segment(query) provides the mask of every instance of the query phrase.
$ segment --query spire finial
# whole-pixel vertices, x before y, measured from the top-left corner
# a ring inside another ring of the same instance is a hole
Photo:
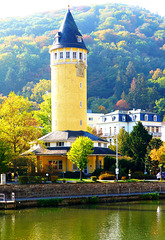
[[[70,10],[70,5],[68,5],[68,10]]]

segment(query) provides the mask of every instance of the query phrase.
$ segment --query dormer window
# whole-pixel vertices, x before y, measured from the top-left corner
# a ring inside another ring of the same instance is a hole
[[[136,115],[133,115],[132,119],[133,119],[134,122],[136,118]]]
[[[57,58],[57,53],[55,53],[55,61]]]
[[[114,115],[112,118],[112,121],[115,121],[116,117]]]
[[[146,113],[144,117],[145,121],[148,121],[148,115]]]
[[[77,42],[80,42],[81,44],[82,40],[82,36],[77,36]]]
[[[126,116],[124,114],[122,117],[122,121],[126,121]]]
[[[154,121],[157,121],[157,115],[154,115],[153,118]]]
[[[58,32],[55,37],[55,43],[59,43],[60,38],[61,36],[61,32]]]

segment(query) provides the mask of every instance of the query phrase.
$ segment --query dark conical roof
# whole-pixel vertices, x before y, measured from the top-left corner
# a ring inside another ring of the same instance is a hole
[[[63,48],[68,47],[72,47],[86,49],[87,51],[87,49],[82,38],[82,36],[78,29],[76,24],[71,13],[69,9],[68,10],[65,16],[61,26],[58,32],[55,37],[55,40],[53,44],[52,49]],[[80,37],[81,41],[78,41],[78,37]]]

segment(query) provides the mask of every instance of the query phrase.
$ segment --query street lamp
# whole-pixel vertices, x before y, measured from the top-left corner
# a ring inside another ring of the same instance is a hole
[[[117,126],[116,129],[116,170],[115,168],[116,172],[116,181],[118,182],[119,169],[118,164],[118,145],[117,132]]]

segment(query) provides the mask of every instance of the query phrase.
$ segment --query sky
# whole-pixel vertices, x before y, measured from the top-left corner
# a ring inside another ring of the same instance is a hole
[[[137,6],[144,8],[152,12],[153,13],[157,13],[160,15],[165,17],[165,1],[163,0],[110,0],[45,0],[47,1],[39,0],[30,0],[26,1],[20,0],[6,0],[1,4],[0,11],[0,18],[11,17],[22,17],[34,14],[34,13],[38,13],[48,11],[52,11],[63,8],[67,8],[68,5],[73,6],[80,6],[96,4],[113,3],[120,3]]]

